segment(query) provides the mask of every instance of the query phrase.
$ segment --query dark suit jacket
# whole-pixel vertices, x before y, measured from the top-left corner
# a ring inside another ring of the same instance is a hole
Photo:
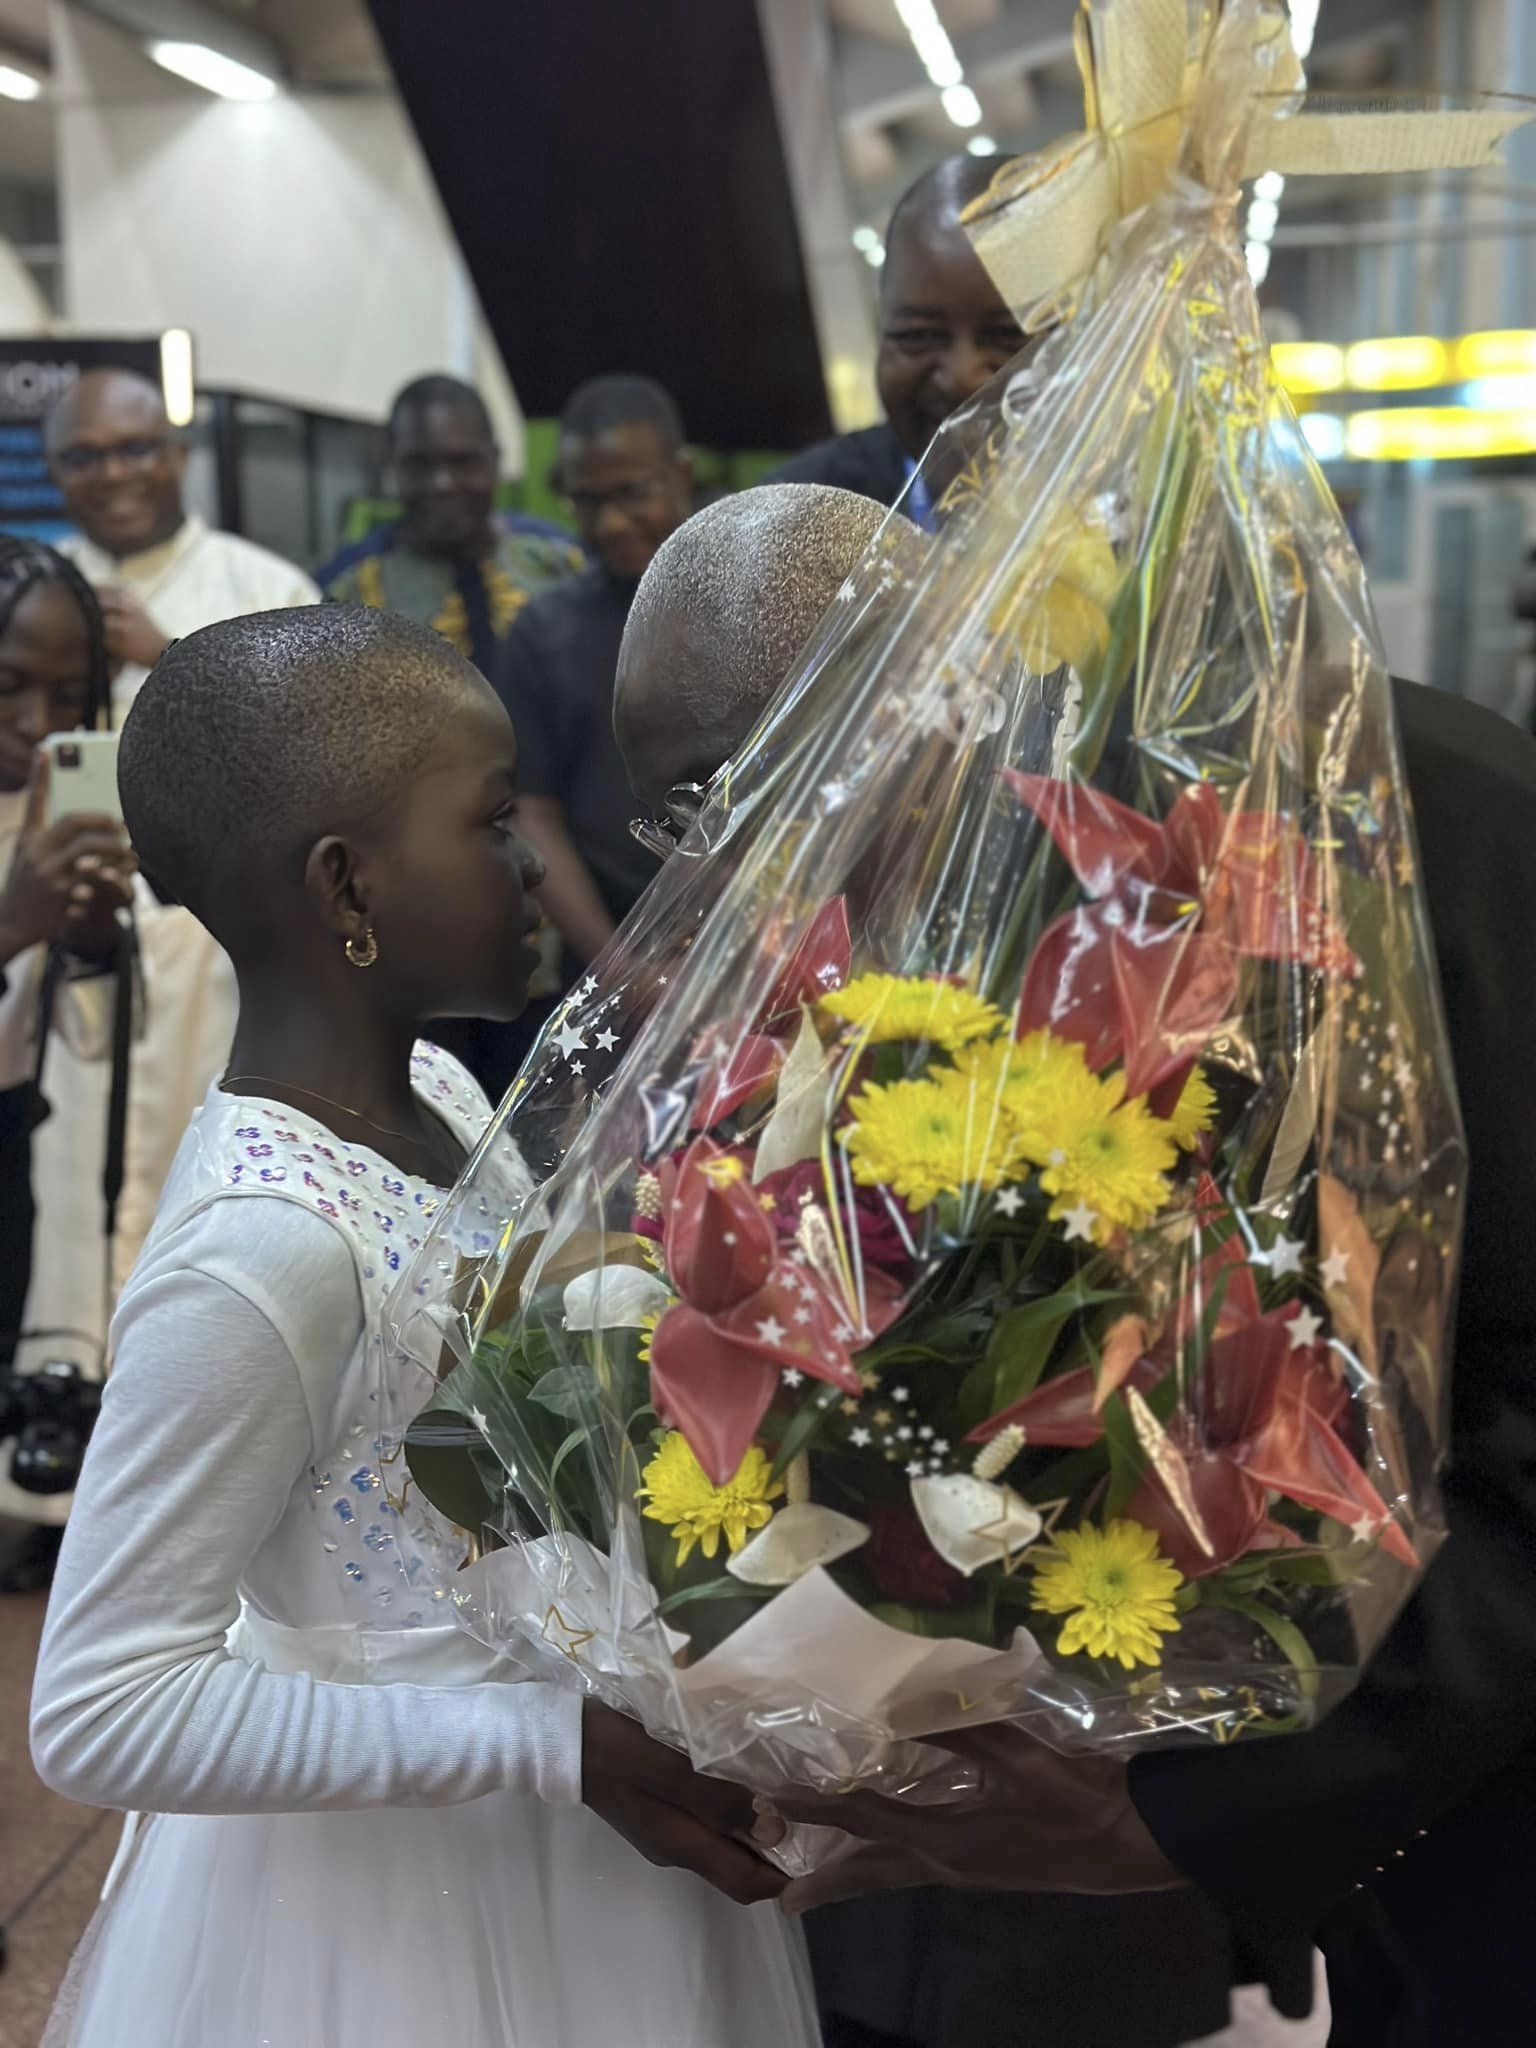
[[[1220,1751],[1171,1752],[1137,1759],[1130,1778],[1136,1803],[1171,1860],[1250,1930],[1315,1928],[1329,1959],[1338,2048],[1424,2048],[1536,2038],[1528,1974],[1533,1951],[1531,1854],[1536,1841],[1536,741],[1487,711],[1447,695],[1400,683],[1395,698],[1470,1152],[1467,1220],[1453,1372],[1451,1452],[1446,1484],[1450,1537],[1353,1695],[1309,1735]]]
[[[883,422],[878,426],[842,435],[816,445],[789,460],[764,481],[776,483],[812,483],[834,486],[873,498],[888,506],[893,505],[907,482],[907,460],[890,425]]]

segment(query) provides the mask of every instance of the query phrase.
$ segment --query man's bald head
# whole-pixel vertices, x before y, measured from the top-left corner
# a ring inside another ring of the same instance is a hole
[[[945,159],[922,176],[898,201],[888,226],[880,303],[881,334],[877,376],[882,403],[906,455],[917,461],[946,417],[978,392],[1023,347],[1023,334],[970,244],[960,221],[965,208],[988,191],[999,160],[960,155]]]
[[[616,737],[636,794],[655,805],[677,783],[706,782],[732,754],[782,685],[823,615],[890,515],[874,500],[821,485],[768,485],[721,500],[688,519],[661,547],[636,591],[619,657],[614,712]],[[917,529],[897,519],[887,543],[918,558],[925,544]]]
[[[57,405],[48,421],[47,442],[51,466],[72,518],[93,542],[117,558],[140,552],[172,537],[184,521],[182,486],[186,458],[169,425],[160,388],[132,370],[107,367],[86,372]]]

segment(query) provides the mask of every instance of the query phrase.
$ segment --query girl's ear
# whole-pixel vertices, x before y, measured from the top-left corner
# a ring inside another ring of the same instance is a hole
[[[305,893],[327,928],[343,943],[354,940],[361,945],[370,926],[368,891],[361,873],[361,862],[356,848],[347,841],[334,835],[319,839],[306,859],[304,879]]]

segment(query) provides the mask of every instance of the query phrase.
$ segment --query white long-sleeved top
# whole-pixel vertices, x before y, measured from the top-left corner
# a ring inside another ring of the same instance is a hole
[[[279,1106],[214,1093],[191,1127],[168,1184],[160,1218],[114,1324],[115,1363],[65,1539],[37,1670],[32,1741],[39,1773],[57,1790],[82,1802],[164,1813],[284,1813],[342,1808],[453,1804],[508,1789],[564,1804],[580,1799],[579,1698],[499,1664],[451,1626],[444,1597],[387,1501],[373,1439],[376,1303],[436,1202],[435,1192]],[[471,1143],[485,1114],[484,1099],[453,1061],[433,1053],[418,1063],[418,1084]],[[225,1641],[245,1602],[258,1632],[299,1643],[305,1669],[274,1669],[238,1654]],[[394,1673],[416,1667],[445,1683],[397,1683]]]

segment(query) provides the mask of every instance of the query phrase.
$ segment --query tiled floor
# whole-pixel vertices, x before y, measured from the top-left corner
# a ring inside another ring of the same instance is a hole
[[[76,1942],[93,1910],[119,1837],[120,1817],[79,1807],[46,1791],[31,1770],[26,1741],[27,1702],[45,1602],[39,1597],[0,1597],[0,1919],[7,1936],[8,1964],[0,1975],[0,2048],[36,2048],[58,1984]]]
[[[45,1601],[40,1597],[0,1597],[0,1919],[8,1935],[9,1963],[0,1976],[0,2048],[37,2048],[55,1992],[75,1944],[93,1912],[119,1837],[120,1816],[83,1809],[48,1792],[31,1771],[26,1738],[27,1705]],[[1324,2017],[1297,2026],[1277,2020],[1262,1997],[1241,1994],[1234,2025],[1198,2048],[1322,2048],[1328,2028]]]

